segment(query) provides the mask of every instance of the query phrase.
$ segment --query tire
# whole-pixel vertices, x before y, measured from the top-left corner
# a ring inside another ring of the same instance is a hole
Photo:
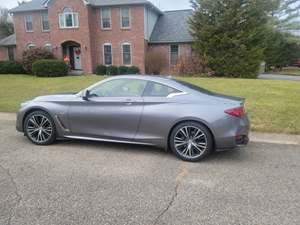
[[[24,123],[24,133],[27,138],[33,143],[37,145],[49,145],[53,143],[56,139],[56,131],[55,124],[53,120],[49,114],[43,111],[35,111],[26,116]]]
[[[213,148],[213,138],[211,132],[203,125],[199,123],[195,122],[183,122],[176,126],[172,131],[170,137],[169,144],[172,151],[177,157],[185,161],[192,162],[198,162],[206,157],[212,152]]]

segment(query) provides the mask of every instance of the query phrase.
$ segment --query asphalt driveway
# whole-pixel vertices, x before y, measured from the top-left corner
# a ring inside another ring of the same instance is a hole
[[[261,79],[270,80],[281,80],[296,81],[300,81],[300,76],[283,75],[273,74],[262,74],[257,78]]]
[[[300,147],[296,145],[291,145],[252,143],[245,149],[214,154],[201,163],[186,163],[179,160],[172,155],[159,149],[137,146],[88,142],[68,141],[60,142],[50,147],[40,147],[32,145],[20,134],[15,132],[14,121],[1,117],[0,125],[0,225],[21,225],[74,225],[105,224],[109,225],[128,224],[144,225],[161,224],[180,225],[191,224],[220,225],[224,224],[263,225],[300,225]]]

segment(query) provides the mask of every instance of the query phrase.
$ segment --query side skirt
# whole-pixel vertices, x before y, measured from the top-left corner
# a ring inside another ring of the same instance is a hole
[[[76,136],[66,135],[68,136],[63,136],[66,138],[80,140],[98,141],[103,142],[120,143],[129,144],[142,145],[151,146],[155,146],[154,144],[148,143],[139,142],[131,141],[125,141],[110,139],[95,138],[89,137]]]

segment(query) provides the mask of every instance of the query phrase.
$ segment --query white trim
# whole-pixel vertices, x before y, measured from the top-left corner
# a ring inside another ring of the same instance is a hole
[[[104,30],[111,30],[112,28],[112,11],[111,7],[103,7],[101,8],[100,9],[100,18],[101,22],[100,20],[101,29]],[[108,9],[109,11],[110,27],[108,28],[104,28],[103,25],[103,13],[102,13],[104,9]]]
[[[122,60],[122,64],[123,66],[132,66],[132,62],[133,64],[132,59],[132,54],[133,56],[132,51],[132,44],[128,42],[125,42],[121,44],[121,52],[122,56],[121,54]],[[124,56],[123,52],[124,54],[123,50],[123,46],[125,45],[129,45],[130,47],[130,62],[131,60],[130,64],[126,64],[126,65],[124,63]]]
[[[79,28],[79,13],[75,12],[70,12],[66,13],[59,13],[59,28],[62,29],[74,29]],[[66,15],[72,15],[72,20],[73,26],[68,27],[67,25],[66,27]],[[62,21],[61,22],[61,17],[64,17],[62,18],[63,20],[63,24],[61,23]],[[76,27],[75,24],[75,20],[77,23]]]
[[[50,50],[51,53],[53,51],[53,47],[51,43],[46,43],[44,46],[45,49]]]
[[[121,29],[128,30],[126,29],[131,29],[132,16],[131,15],[131,8],[127,6],[125,7],[120,7],[120,25]],[[127,27],[123,27],[122,19],[123,19],[122,13],[122,9],[128,9],[129,11],[129,26]]]
[[[31,15],[25,15],[24,18],[25,31],[28,33],[32,33],[34,29],[33,28],[33,16]],[[30,16],[31,17],[32,29],[33,30],[28,30],[27,27],[27,21],[26,17],[27,17]]]
[[[172,93],[167,96],[167,98],[172,98],[178,96],[185,95],[188,93],[184,92],[179,92],[177,93]],[[174,89],[173,87],[172,89]],[[170,86],[170,88],[171,88],[171,87]],[[176,88],[176,90],[177,90],[177,89]]]
[[[36,45],[32,43],[28,43],[26,46],[26,49],[31,49],[36,47]]]
[[[113,52],[112,44],[110,43],[104,43],[102,46],[102,53],[103,61],[103,65],[108,66],[114,65],[113,64]],[[111,48],[111,61],[112,63],[110,64],[106,64],[105,61],[105,54],[104,47],[106,46],[110,46]]]

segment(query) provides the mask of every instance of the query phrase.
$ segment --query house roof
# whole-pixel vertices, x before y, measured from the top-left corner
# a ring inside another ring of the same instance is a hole
[[[18,6],[10,10],[11,13],[24,12],[29,11],[33,11],[46,10],[47,8],[45,4],[48,1],[44,0],[33,0],[31,1],[22,3]]]
[[[188,29],[189,28],[188,21],[189,17],[192,15],[193,11],[191,10],[178,10],[174,11],[167,11],[162,14],[159,18],[155,26],[151,36],[150,39],[150,43],[184,43],[193,42],[193,39]]]
[[[12,35],[11,35],[1,40],[0,41],[0,45],[1,47],[16,46],[16,35],[14,34]]]
[[[127,5],[137,5],[141,4],[150,6],[151,7],[155,10],[161,13],[161,11],[150,2],[147,0],[82,0],[87,4],[89,4],[93,6],[108,6]],[[29,11],[33,11],[46,10],[47,8],[47,4],[51,1],[49,0],[32,0],[28,2],[25,2],[14,8],[10,10],[11,13],[24,12]]]

